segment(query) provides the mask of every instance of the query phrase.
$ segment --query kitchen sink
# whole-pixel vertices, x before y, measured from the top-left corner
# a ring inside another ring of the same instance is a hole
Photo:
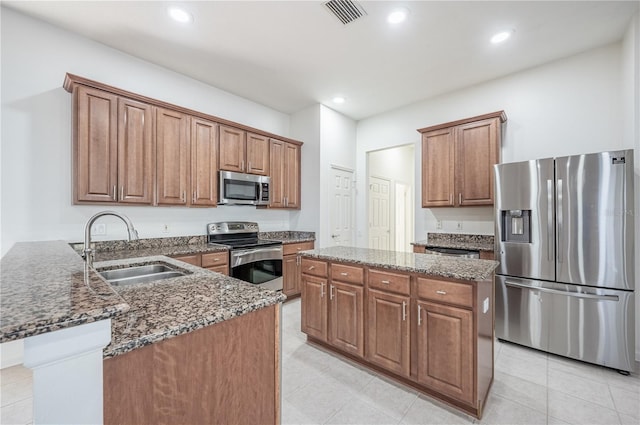
[[[110,283],[114,285],[130,285],[183,276],[187,273],[173,269],[163,264],[150,264],[152,265],[136,266],[119,269],[99,271],[99,274],[105,278]]]

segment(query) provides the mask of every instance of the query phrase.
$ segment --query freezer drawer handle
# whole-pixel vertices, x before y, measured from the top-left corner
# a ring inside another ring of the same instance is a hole
[[[535,287],[510,281],[506,281],[506,286],[513,287],[521,288],[562,295],[578,298],[592,299],[608,301],[618,301],[619,297],[615,295],[600,295],[584,293],[575,293],[552,289],[546,288]]]

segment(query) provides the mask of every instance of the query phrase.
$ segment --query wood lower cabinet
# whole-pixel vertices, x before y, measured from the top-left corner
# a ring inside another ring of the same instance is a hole
[[[74,203],[116,203],[150,204],[153,202],[154,158],[152,132],[152,111],[150,105],[82,86],[78,86],[74,92],[75,105],[74,118]]]
[[[280,337],[279,332],[280,305],[275,305],[216,324],[143,347],[103,361],[104,424],[280,424]]]
[[[368,329],[367,360],[384,368],[403,376],[409,376],[410,370],[410,336],[409,315],[410,297],[370,289],[367,293],[368,301]]]
[[[417,336],[416,342],[417,348],[417,378],[418,382],[464,402],[472,403],[474,399],[473,330],[473,314],[471,310],[417,300],[418,317]]]
[[[302,329],[311,341],[349,357],[393,378],[479,418],[480,419],[494,375],[493,354],[493,298],[493,278],[476,281],[468,281],[430,276],[421,273],[399,271],[334,261],[324,261],[302,255]],[[364,276],[364,285],[357,284]],[[360,339],[361,328],[365,335]]]
[[[501,136],[501,124],[507,120],[503,110],[493,113],[417,130],[422,134],[422,206],[426,208],[494,205],[494,178],[493,165],[500,162]]]
[[[172,258],[185,262],[192,265],[223,274],[229,275],[228,260],[229,255],[227,251],[219,251],[221,252],[205,253],[199,253],[182,255],[172,256]]]
[[[309,242],[293,243],[283,244],[283,292],[290,300],[297,297],[301,294],[300,281],[300,271],[301,259],[297,254],[301,251],[314,249],[314,241]]]
[[[300,209],[301,205],[300,184],[301,175],[300,166],[300,145],[274,139],[270,139],[270,153],[271,197],[270,208]]]

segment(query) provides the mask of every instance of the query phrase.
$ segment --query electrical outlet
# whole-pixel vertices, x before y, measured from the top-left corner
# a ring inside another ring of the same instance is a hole
[[[463,223],[462,221],[458,221],[456,224],[456,230],[462,230],[463,228]]]
[[[92,234],[95,235],[106,235],[106,224],[104,223],[98,223],[100,224],[95,224],[92,230]]]
[[[168,224],[164,224],[162,230],[163,233],[169,233],[169,226]]]
[[[436,228],[439,230],[443,229],[442,228],[442,220],[437,220],[436,224]]]

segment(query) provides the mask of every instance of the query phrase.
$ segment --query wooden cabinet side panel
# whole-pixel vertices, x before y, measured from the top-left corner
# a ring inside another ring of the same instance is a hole
[[[329,342],[333,345],[347,352],[349,352],[360,357],[364,357],[364,328],[363,287],[332,281],[330,289],[330,325]]]
[[[154,152],[152,119],[153,115],[151,106],[146,104],[123,98],[119,98],[118,103],[118,166],[119,202],[143,204],[151,204],[153,200],[153,184],[155,175],[154,164]]]
[[[158,108],[156,115],[156,137],[157,159],[157,203],[169,205],[186,205],[191,202],[187,194],[189,178],[189,168],[190,156],[188,116],[172,111]]]
[[[246,144],[246,132],[236,128],[223,125],[219,125],[219,169],[222,170],[238,172],[245,172],[245,168],[246,164],[244,164]]]
[[[453,198],[454,186],[454,153],[455,145],[454,141],[455,129],[449,128],[423,134],[422,139],[422,207],[453,206],[454,202]]]
[[[269,138],[253,133],[247,133],[246,144],[246,149],[247,173],[262,175],[269,175]]]
[[[191,123],[191,189],[192,205],[205,206],[217,206],[218,181],[217,160],[217,139],[218,135],[217,124],[212,122],[196,118],[192,118]]]
[[[368,334],[367,359],[371,362],[401,375],[408,376],[410,364],[409,341],[409,297],[399,296],[373,290],[368,290]]]
[[[463,206],[474,205],[493,205],[494,175],[493,165],[498,162],[498,138],[497,133],[499,126],[498,118],[471,123],[461,126],[457,129],[456,144],[456,196],[458,196],[458,203]]]
[[[74,116],[75,120],[74,157],[74,201],[99,202],[114,202],[118,199],[114,189],[117,189],[117,96],[100,91],[80,86],[75,94]]]
[[[286,207],[292,209],[300,209],[301,205],[300,196],[301,198],[300,184],[301,180],[300,157],[300,146],[294,144],[286,143],[284,148],[285,150],[285,185]]]
[[[278,313],[276,305],[145,347],[151,349],[151,356],[146,352],[141,355],[143,348],[117,357],[127,367],[105,367],[105,423],[137,424],[144,423],[166,424],[193,423],[243,424],[247,423],[275,424],[277,420],[279,399],[279,368]],[[141,399],[144,409],[122,411],[121,406],[109,400],[128,402],[127,398],[136,402]],[[151,411],[147,409],[150,397],[152,402]],[[107,382],[122,384],[108,386]],[[107,374],[116,375],[117,379]]]
[[[303,274],[301,278],[301,289],[302,293],[301,312],[301,323],[302,331],[308,335],[323,341],[327,341],[327,296],[326,292],[328,288],[326,279]]]
[[[418,381],[438,391],[467,403],[472,404],[474,400],[474,383],[473,372],[475,368],[473,350],[473,312],[469,310],[419,301],[421,314],[417,337],[418,361]]]
[[[285,150],[285,142],[272,139],[270,141],[270,174],[271,178],[270,193],[271,198],[270,203],[270,208],[284,208],[285,184],[285,170],[284,166]]]

